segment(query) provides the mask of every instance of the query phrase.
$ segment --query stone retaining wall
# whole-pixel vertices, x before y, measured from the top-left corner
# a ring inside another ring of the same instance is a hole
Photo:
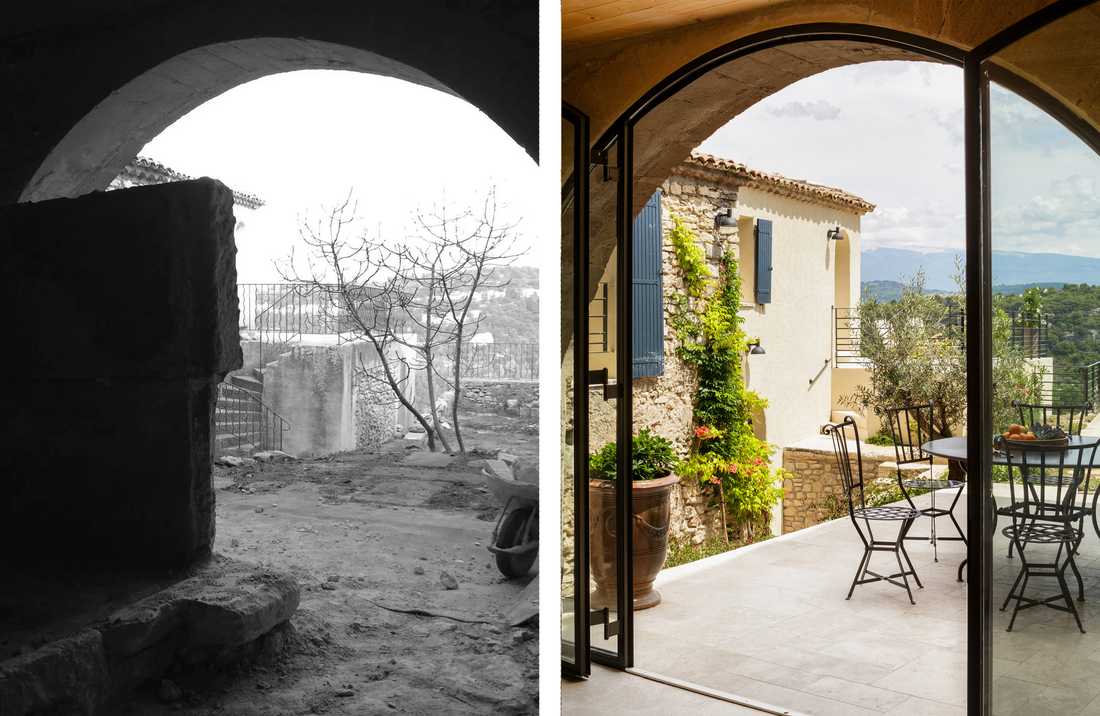
[[[539,405],[539,385],[537,381],[490,381],[465,378],[462,384],[462,407],[479,411],[486,411],[499,414],[516,415],[524,417],[537,417]]]
[[[783,534],[818,524],[836,516],[837,505],[843,505],[846,511],[846,501],[830,436],[817,436],[787,447],[783,450],[783,468],[789,473],[783,480]],[[885,473],[879,468],[884,464],[895,460],[894,448],[860,443],[865,480],[870,481]],[[854,445],[849,445],[854,462],[855,450]]]

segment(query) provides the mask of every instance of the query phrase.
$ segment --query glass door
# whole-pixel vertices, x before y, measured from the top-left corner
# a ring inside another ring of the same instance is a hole
[[[617,134],[590,150],[586,116],[566,104],[563,109],[562,282],[562,497],[561,634],[563,674],[587,677],[590,660],[621,668],[633,665],[630,647],[631,603],[631,531],[621,527],[630,524],[631,481],[619,476],[630,475],[631,299],[631,251],[622,248],[630,233],[625,217],[623,155],[625,144]]]
[[[994,522],[986,528],[981,559],[987,560],[983,593],[986,702],[979,712],[996,714],[1043,713],[1053,716],[1094,713],[1100,708],[1100,686],[1078,676],[1089,673],[1090,655],[1100,652],[1097,567],[1100,563],[1100,530],[1095,513],[1100,485],[1100,422],[1095,375],[1100,374],[1100,133],[1090,120],[1100,103],[1100,47],[1095,34],[1100,24],[1100,2],[1034,22],[982,59],[979,76],[983,189],[982,221],[988,274],[980,287],[984,295],[985,349],[981,357],[988,380],[980,408],[985,422],[970,450],[981,450],[983,496]]]
[[[562,323],[560,337],[562,409],[561,422],[561,655],[563,676],[586,677],[590,672],[588,633],[589,592],[587,463],[588,459],[588,354],[590,329],[585,291],[588,284],[588,121],[585,115],[568,105],[563,105],[562,133],[563,167],[561,274]]]

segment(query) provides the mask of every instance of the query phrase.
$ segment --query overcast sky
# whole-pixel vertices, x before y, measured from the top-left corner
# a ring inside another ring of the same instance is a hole
[[[703,151],[740,161],[753,167],[846,189],[878,205],[862,224],[865,248],[891,247],[928,251],[964,248],[964,200],[962,112],[962,71],[956,67],[914,62],[876,62],[832,70],[801,81],[765,99],[727,124],[699,147]],[[1100,157],[1044,113],[1006,91],[994,89],[992,101],[994,249],[1100,255]]]
[[[499,206],[512,222],[534,215],[537,189],[537,164],[500,128],[471,104],[446,94],[398,80],[353,72],[317,70],[273,75],[237,87],[200,106],[170,126],[140,152],[190,176],[214,176],[236,190],[259,195],[268,204],[255,212],[237,210],[246,225],[238,233],[238,279],[242,282],[279,281],[271,262],[285,257],[296,240],[296,214],[341,200],[352,187],[359,199],[359,212],[372,235],[380,224],[385,237],[403,238],[411,233],[411,212],[445,200],[451,206],[464,206],[483,197],[488,186],[496,185]],[[532,221],[520,224],[524,246],[530,246],[534,227]],[[520,265],[535,265],[535,259],[519,260]]]

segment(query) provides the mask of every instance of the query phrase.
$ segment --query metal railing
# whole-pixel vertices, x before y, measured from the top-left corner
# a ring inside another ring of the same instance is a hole
[[[292,283],[238,284],[239,327],[242,332],[255,331],[259,344],[261,362],[274,357],[301,341],[303,335],[342,335],[356,330],[358,325],[349,311],[341,305],[343,299],[336,284]],[[372,287],[364,286],[351,290],[364,292],[362,296],[351,296],[352,300],[361,306],[365,303],[369,306],[370,292],[376,290]],[[366,326],[372,325],[373,317],[364,317]]]
[[[1047,368],[1042,377],[1042,400],[1052,404],[1090,404],[1095,408],[1100,408],[1100,360],[1084,366],[1063,366],[1052,360],[1052,367]],[[835,366],[857,366],[865,363],[860,346],[860,316],[858,307],[833,307],[833,340]],[[1011,340],[1028,359],[1051,358],[1051,335],[1056,333],[1057,324],[1048,315],[1037,321],[1023,319],[1017,314],[1012,314],[1011,319]],[[956,330],[961,345],[965,338],[966,316],[964,311],[949,311],[942,322],[946,328]]]
[[[1100,410],[1100,361],[1097,361],[1081,368],[1081,383],[1085,401],[1089,404],[1096,410]]]
[[[464,379],[538,381],[539,376],[539,347],[537,343],[465,343],[462,348],[461,367],[461,374]]]
[[[833,334],[835,365],[861,365],[863,361],[860,345],[860,307],[833,307]],[[1018,314],[1012,314],[1010,318],[1011,322],[1011,342],[1022,350],[1026,358],[1043,358],[1050,357],[1050,331],[1052,323],[1049,317],[1044,317],[1036,322],[1020,318]],[[944,328],[955,331],[962,346],[965,339],[966,325],[966,313],[960,310],[952,310],[945,313],[943,323]]]
[[[833,306],[833,327],[834,365],[838,366],[847,365],[861,365],[864,361],[860,349],[860,319],[859,308]]]
[[[290,423],[267,405],[251,391],[229,383],[219,383],[215,415],[215,452],[223,452],[230,449],[255,451],[266,450],[281,450],[283,446],[283,434],[291,429]]]

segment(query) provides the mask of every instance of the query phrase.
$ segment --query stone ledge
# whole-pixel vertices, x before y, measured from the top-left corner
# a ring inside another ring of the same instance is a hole
[[[147,680],[161,676],[175,663],[193,664],[205,661],[224,663],[226,656],[243,653],[240,649],[279,629],[295,612],[299,602],[299,586],[292,577],[243,563],[216,557],[183,580],[116,612],[102,621],[0,663],[0,713],[12,716],[44,712],[92,714]]]
[[[825,435],[818,435],[784,446],[784,451],[798,451],[827,454],[830,456],[834,456],[832,438]],[[861,455],[866,459],[883,460],[893,460],[897,457],[893,447],[873,445],[861,441],[860,446]],[[848,440],[848,446],[853,459],[855,455],[855,443]]]

